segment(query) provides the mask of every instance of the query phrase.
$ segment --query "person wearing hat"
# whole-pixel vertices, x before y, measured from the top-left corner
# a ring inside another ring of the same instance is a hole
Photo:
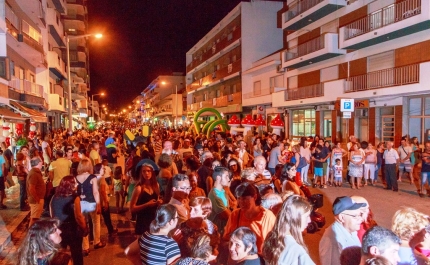
[[[321,265],[340,265],[340,255],[343,249],[348,247],[355,246],[361,247],[361,243],[357,235],[357,231],[360,229],[360,225],[363,221],[362,213],[359,209],[368,205],[365,203],[356,203],[351,197],[345,196],[336,198],[333,204],[333,213],[335,217],[335,222],[329,227],[325,231],[319,243],[319,252]]]

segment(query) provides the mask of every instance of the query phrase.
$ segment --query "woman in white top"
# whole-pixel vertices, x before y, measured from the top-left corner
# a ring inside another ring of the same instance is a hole
[[[365,182],[364,186],[368,184],[368,178],[369,180],[371,185],[374,186],[375,180],[376,182],[375,175],[376,165],[377,161],[376,150],[374,149],[372,144],[365,141],[363,141],[362,143],[361,141],[361,146],[365,153],[364,177]]]
[[[354,143],[351,148],[349,163],[349,174],[351,177],[351,188],[354,189],[360,189],[361,185],[361,179],[363,175],[363,163],[365,159],[364,154],[360,151],[358,146],[357,143]],[[354,184],[357,183],[357,186]]]
[[[264,244],[262,253],[267,265],[276,265],[280,264],[297,265],[311,265],[315,264],[311,259],[309,255],[308,250],[303,240],[302,233],[307,227],[310,222],[310,216],[312,207],[306,199],[297,195],[292,195],[284,202],[281,211],[278,213],[275,225],[273,229],[267,236]]]
[[[307,141],[306,137],[302,137],[300,143],[300,156],[305,158],[307,162],[307,165],[301,168],[301,177],[302,183],[308,186],[310,185],[307,180],[308,176],[308,174],[311,158],[311,150],[309,149],[309,145]]]

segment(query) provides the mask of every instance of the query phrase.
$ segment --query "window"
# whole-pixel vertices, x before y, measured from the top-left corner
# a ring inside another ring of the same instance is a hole
[[[261,93],[261,81],[256,81],[255,83],[254,81],[254,85],[253,94],[256,95],[260,95]]]
[[[409,127],[408,125],[410,137],[417,137],[420,143],[423,143],[430,140],[427,131],[430,130],[430,97],[424,97],[409,98],[408,103]]]
[[[10,60],[6,57],[0,57],[0,77],[4,78],[5,79],[10,80],[9,61]]]
[[[313,109],[307,109],[303,110],[294,110],[292,113],[292,131],[293,137],[307,136],[311,135],[315,135],[315,110]]]
[[[288,80],[288,88],[290,89],[297,88],[298,86],[298,76],[291,76],[293,77],[289,77]]]
[[[270,88],[279,87],[284,87],[283,76],[284,75],[276,75],[278,76],[271,77],[270,80]]]
[[[339,66],[337,65],[334,66],[326,68],[320,70],[320,81],[321,83],[333,80],[337,80],[339,75],[338,74]]]

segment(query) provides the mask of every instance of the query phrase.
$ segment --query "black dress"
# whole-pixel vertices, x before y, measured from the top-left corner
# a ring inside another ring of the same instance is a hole
[[[150,223],[155,219],[155,215],[158,205],[153,205],[155,206],[148,207],[136,213],[136,219],[135,234],[138,235],[142,235],[144,232],[149,231]],[[138,199],[136,205],[141,205],[146,203],[152,200],[158,200],[158,194],[154,192],[151,194],[149,194],[142,188]]]

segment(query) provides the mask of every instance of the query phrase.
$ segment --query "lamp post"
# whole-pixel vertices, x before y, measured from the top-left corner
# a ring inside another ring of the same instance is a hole
[[[103,92],[98,94],[93,94],[91,97],[91,105],[92,115],[94,119],[94,96],[100,95],[103,96],[106,94]]]
[[[72,120],[72,99],[71,95],[72,91],[71,82],[70,61],[70,40],[73,40],[87,37],[91,36],[95,36],[97,38],[101,38],[103,34],[83,34],[85,35],[72,36],[66,35],[66,43],[67,63],[67,69],[68,89],[68,117],[69,123],[68,125],[69,133],[73,133]]]

